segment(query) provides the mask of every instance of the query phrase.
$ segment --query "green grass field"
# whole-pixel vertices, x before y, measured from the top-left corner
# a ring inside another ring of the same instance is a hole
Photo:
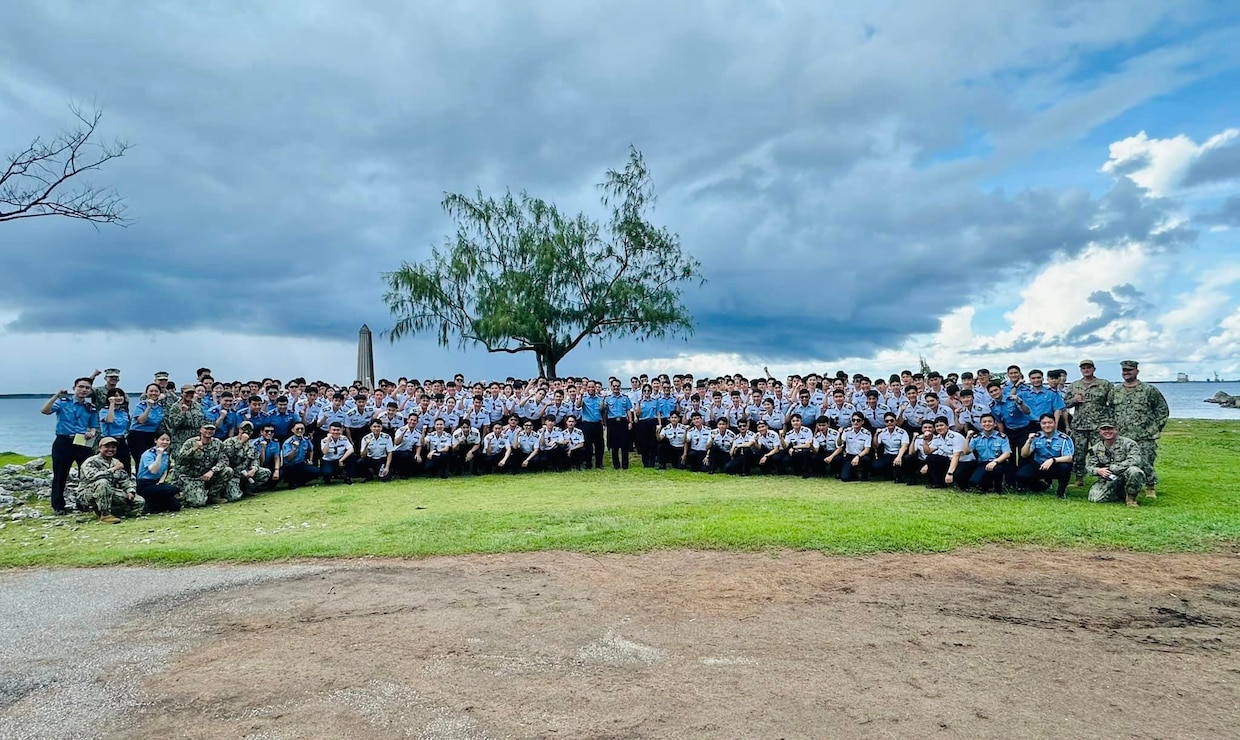
[[[260,561],[299,558],[378,556],[418,557],[449,554],[558,550],[625,553],[666,548],[761,550],[795,549],[850,554],[890,551],[939,551],[988,544],[1165,551],[1210,551],[1240,543],[1240,422],[1172,421],[1165,433],[1160,460],[1161,496],[1137,509],[1086,502],[1084,489],[1072,488],[1067,502],[1050,495],[976,495],[892,485],[758,477],[743,478],[642,470],[639,464],[625,474],[615,471],[410,481],[281,491],[227,505],[106,525],[70,518],[8,521],[0,532],[0,566],[200,563],[208,561]]]

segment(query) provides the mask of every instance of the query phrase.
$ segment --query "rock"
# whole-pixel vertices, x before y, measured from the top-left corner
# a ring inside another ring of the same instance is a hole
[[[0,506],[14,506],[17,502],[13,496],[6,493],[0,493]]]
[[[46,459],[40,457],[27,462],[20,467],[27,471],[42,471],[46,466]]]
[[[1240,407],[1240,396],[1233,396],[1223,391],[1217,391],[1211,399],[1205,399],[1205,402],[1218,404],[1222,407],[1235,408]]]

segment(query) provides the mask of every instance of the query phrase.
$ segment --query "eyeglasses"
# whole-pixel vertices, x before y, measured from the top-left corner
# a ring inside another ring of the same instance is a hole
[[[274,430],[269,429],[265,429],[261,431],[264,434],[273,434]]]

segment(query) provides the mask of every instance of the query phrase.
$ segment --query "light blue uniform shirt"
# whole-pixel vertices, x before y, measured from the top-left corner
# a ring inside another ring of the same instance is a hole
[[[122,408],[116,408],[113,413],[113,417],[114,421],[109,423],[105,419],[107,413],[106,411],[99,413],[100,432],[102,436],[110,436],[120,439],[124,438],[130,426],[130,419],[129,412]]]
[[[143,399],[137,403],[131,416],[131,431],[137,431],[151,433],[157,431],[164,416],[164,407],[157,401],[151,401]],[[150,412],[145,423],[139,423],[138,418],[150,407]]]
[[[281,450],[284,460],[284,464],[295,464],[304,463],[311,449],[312,444],[310,438],[302,437],[299,441],[297,437],[293,436],[288,438],[282,446]]]
[[[1039,465],[1049,459],[1058,457],[1074,455],[1074,446],[1070,437],[1062,432],[1055,432],[1049,437],[1040,432],[1033,438],[1032,447],[1034,461]]]
[[[973,437],[970,441],[970,447],[979,461],[984,462],[993,461],[1003,454],[1011,452],[1010,444],[1006,436],[996,430],[988,435],[984,433]]]
[[[70,396],[61,398],[53,403],[52,410],[57,418],[55,433],[59,435],[74,435],[84,433],[89,429],[99,429],[98,413],[89,399],[83,403],[78,402],[75,398]]]
[[[1040,418],[1042,414],[1052,414],[1064,408],[1063,398],[1059,393],[1044,386],[1039,393],[1031,386],[1019,394],[1030,410],[1030,417],[1035,420]]]
[[[160,464],[157,473],[151,473],[149,467],[156,462],[157,454],[157,448],[151,448],[142,454],[136,476],[138,480],[145,480],[158,481],[168,472],[170,465],[170,454],[164,454],[159,456]]]
[[[628,411],[634,407],[630,397],[622,393],[618,394],[611,394],[603,398],[603,402],[609,419],[622,419],[626,417]]]

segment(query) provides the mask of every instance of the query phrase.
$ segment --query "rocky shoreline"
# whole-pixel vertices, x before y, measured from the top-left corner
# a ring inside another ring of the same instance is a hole
[[[0,508],[14,521],[29,518],[40,518],[44,515],[36,508],[25,505],[35,500],[45,500],[50,498],[52,474],[45,458],[37,458],[20,465],[11,464],[0,467]],[[76,467],[70,471],[69,480],[66,485],[65,497],[71,506],[76,499],[76,491],[78,476]]]
[[[1204,399],[1204,403],[1210,403],[1217,404],[1221,407],[1230,408],[1240,408],[1240,396],[1234,396],[1222,391],[1218,391],[1212,398]]]

